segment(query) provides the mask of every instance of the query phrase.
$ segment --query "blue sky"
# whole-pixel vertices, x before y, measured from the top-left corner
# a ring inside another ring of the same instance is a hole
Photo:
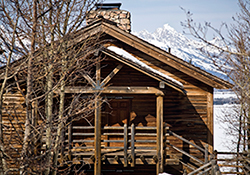
[[[212,25],[219,28],[222,22],[233,23],[232,16],[235,16],[237,12],[239,12],[238,0],[177,0],[107,0],[104,2],[121,2],[122,4],[121,9],[126,10],[131,12],[132,16],[132,31],[140,31],[145,29],[151,32],[167,23],[179,32],[183,32],[183,28],[180,23],[181,21],[185,21],[186,17],[185,12],[179,7],[189,10],[193,13],[193,17],[195,21],[203,23],[205,22],[211,22]]]

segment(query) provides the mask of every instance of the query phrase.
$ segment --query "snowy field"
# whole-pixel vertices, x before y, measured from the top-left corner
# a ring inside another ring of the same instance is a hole
[[[224,116],[228,114],[229,113],[233,112],[233,109],[235,105],[225,104],[223,105],[214,105],[214,149],[218,151],[231,151],[233,147],[232,142],[233,141],[237,140],[236,139],[235,137],[229,135],[230,133],[229,129],[228,128],[228,123],[224,121]]]
[[[219,91],[215,91],[214,96],[214,101],[217,102],[214,106],[214,149],[220,151],[233,151],[234,147],[233,147],[232,143],[234,140],[235,142],[237,137],[232,136],[232,135],[237,134],[232,131],[231,130],[232,125],[230,125],[230,122],[236,122],[228,119],[232,118],[237,120],[235,113],[235,112],[237,105],[231,103],[236,99],[236,95],[231,91],[221,90]],[[221,102],[223,104],[218,104]]]

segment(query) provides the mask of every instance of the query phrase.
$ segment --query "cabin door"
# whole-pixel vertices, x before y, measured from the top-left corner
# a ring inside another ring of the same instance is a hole
[[[105,111],[107,114],[107,118],[103,120],[105,120],[107,121],[107,125],[110,126],[124,126],[125,123],[128,124],[127,122],[129,121],[130,117],[130,99],[112,99],[109,103],[109,105],[106,105],[106,107]]]

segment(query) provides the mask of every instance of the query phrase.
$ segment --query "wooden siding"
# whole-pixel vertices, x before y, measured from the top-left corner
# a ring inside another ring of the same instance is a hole
[[[149,64],[149,60],[144,60],[148,57],[144,57],[139,59],[148,64],[153,68],[158,70],[179,81],[183,84],[187,94],[185,95],[171,88],[167,87],[163,90],[165,94],[164,99],[164,122],[169,126],[172,131],[205,149],[205,144],[209,144],[209,151],[212,152],[213,148],[213,88],[175,69],[154,60],[154,64]],[[160,83],[128,67],[124,67],[111,81],[111,85],[128,86],[149,86],[158,87]],[[145,125],[147,116],[151,116],[155,117],[156,107],[156,95],[133,95],[132,104],[132,112],[136,113],[137,117],[135,120],[138,125]],[[179,140],[171,136],[167,138],[171,144],[201,159],[205,158],[203,153],[194,148],[194,147]],[[166,155],[172,158],[180,158],[187,162],[192,160],[187,157],[170,148]]]
[[[15,168],[19,165],[18,158],[20,158],[20,155],[22,148],[24,129],[24,125],[26,113],[25,108],[23,107],[25,99],[24,98],[20,92],[16,92],[12,93],[10,92],[6,94],[5,94],[3,98],[3,139],[5,150],[9,157],[7,160],[7,164],[8,168]]]

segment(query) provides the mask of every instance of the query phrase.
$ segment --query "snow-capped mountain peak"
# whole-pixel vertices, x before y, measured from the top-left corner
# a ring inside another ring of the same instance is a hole
[[[178,32],[168,24],[163,25],[165,26],[159,28],[154,31],[156,32],[151,33],[146,30],[145,30],[138,32],[133,32],[135,35],[162,49],[167,51],[169,47],[170,49],[171,47],[171,54],[172,54],[208,72],[219,77],[221,77],[225,78],[225,75],[221,72],[217,70],[212,61],[205,56],[200,50],[200,48],[204,46],[204,44],[196,40],[188,38],[183,34]],[[211,42],[215,43],[220,42],[218,38],[216,38]]]

